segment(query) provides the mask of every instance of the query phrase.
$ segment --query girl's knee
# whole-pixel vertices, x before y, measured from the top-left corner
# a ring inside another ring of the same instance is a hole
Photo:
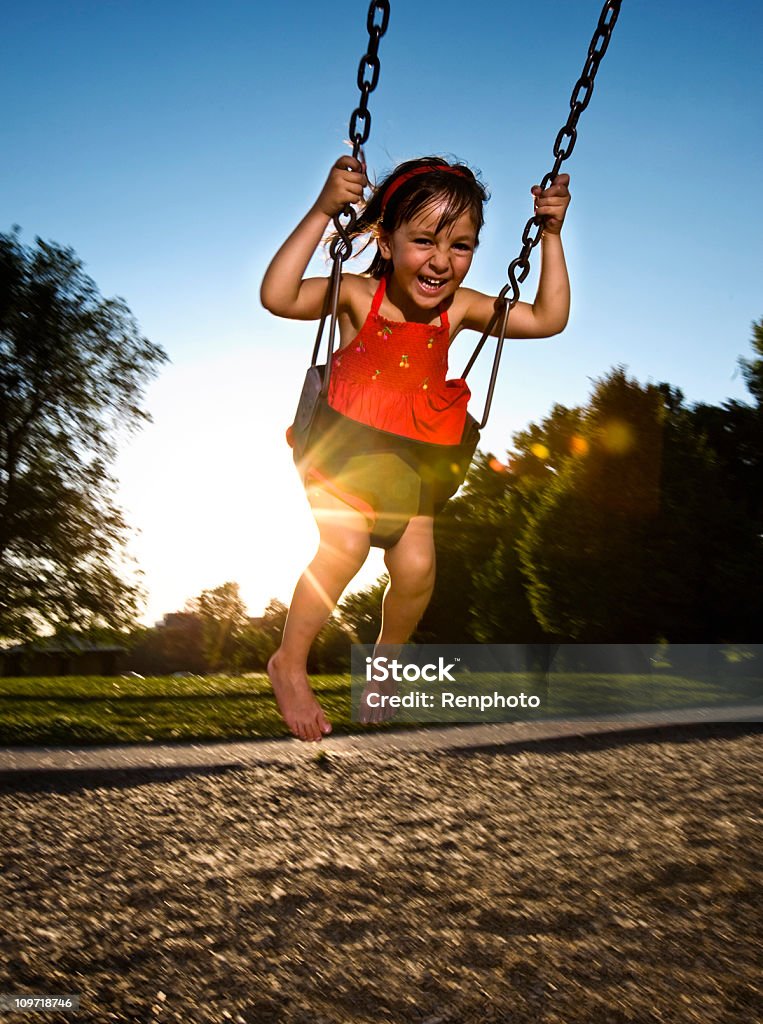
[[[360,567],[367,557],[370,549],[370,538],[367,531],[352,529],[333,529],[329,531],[321,531],[318,558],[341,562],[347,565]]]
[[[402,584],[410,587],[415,586],[422,589],[433,586],[435,575],[435,561],[434,550],[423,546],[407,550],[404,558],[390,557],[385,557],[385,562],[389,571],[391,585]]]
[[[320,536],[318,556],[323,559],[340,560],[350,564],[362,564],[368,554],[370,547],[370,535],[365,517],[358,511],[316,485],[311,488],[308,494]]]

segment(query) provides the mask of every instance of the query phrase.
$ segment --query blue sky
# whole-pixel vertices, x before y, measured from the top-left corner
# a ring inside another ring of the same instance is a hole
[[[123,295],[148,336],[163,346],[173,360],[147,394],[154,423],[123,448],[118,467],[121,501],[136,532],[132,549],[146,576],[149,622],[204,588],[236,578],[253,614],[273,595],[285,600],[315,545],[316,532],[283,441],[312,345],[313,326],[276,320],[258,306],[258,284],[274,250],[314,199],[330,164],[341,151],[357,95],[356,68],[366,43],[364,0],[320,5],[89,0],[30,3],[7,9],[0,44],[4,105],[0,134],[0,231],[19,223],[26,242],[38,235],[74,247],[104,295]],[[750,321],[763,315],[763,214],[755,182],[762,155],[761,130],[763,10],[759,4],[626,0],[569,162],[573,198],[564,235],[574,297],[570,325],[562,337],[509,344],[483,446],[502,454],[515,431],[546,415],[554,403],[584,403],[594,380],[621,363],[640,381],[668,380],[694,402],[746,397],[736,359],[749,353]],[[378,176],[400,160],[428,153],[454,154],[480,170],[493,195],[469,285],[491,292],[501,288],[531,209],[530,189],[552,165],[552,141],[561,126],[601,7],[597,1],[558,5],[482,3],[469,18],[454,0],[429,5],[393,2],[389,32],[381,42],[382,79],[371,100],[372,132],[365,156]],[[471,338],[460,336],[451,363],[460,372]],[[358,582],[373,578],[382,566],[375,556]],[[523,298],[533,298],[535,273],[523,284]],[[479,397],[486,370],[478,371],[472,388]]]

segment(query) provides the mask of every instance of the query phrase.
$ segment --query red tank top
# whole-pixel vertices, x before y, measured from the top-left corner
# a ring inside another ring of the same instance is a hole
[[[387,320],[378,313],[387,284],[384,277],[379,283],[369,314],[355,339],[334,356],[328,394],[328,405],[347,417],[384,431],[411,438],[444,445],[459,444],[462,438],[470,392],[464,379],[447,380],[449,336],[449,324],[446,309],[440,308],[440,326]]]

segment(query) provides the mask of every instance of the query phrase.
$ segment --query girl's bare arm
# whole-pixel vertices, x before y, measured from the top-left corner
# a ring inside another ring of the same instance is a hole
[[[331,218],[348,203],[356,203],[362,199],[366,179],[361,164],[350,156],[343,156],[335,163],[317,200],[299,224],[275,254],[263,278],[260,293],[262,305],[275,315],[300,320],[311,320],[320,318],[326,291],[326,278],[303,278],[309,262],[322,240]]]
[[[567,324],[570,306],[570,286],[560,232],[570,199],[568,188],[569,175],[559,175],[543,193],[537,185],[533,189],[536,213],[546,216],[541,242],[541,269],[536,297],[532,304],[520,301],[513,308],[509,317],[508,336],[514,338],[534,338],[547,337],[560,333]],[[461,321],[461,329],[485,330],[495,311],[495,298],[469,289],[462,289],[460,297],[464,311]]]

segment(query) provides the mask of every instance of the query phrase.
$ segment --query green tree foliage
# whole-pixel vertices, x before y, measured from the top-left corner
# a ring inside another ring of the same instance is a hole
[[[505,465],[491,456],[477,464],[475,471],[480,474],[492,474],[494,487],[503,485],[493,513],[497,526],[494,545],[483,562],[472,567],[474,590],[470,628],[474,640],[485,643],[549,643],[554,637],[542,627],[530,606],[527,575],[520,561],[518,543],[526,529],[529,514],[542,493],[571,454],[571,447],[580,436],[581,411],[557,405],[540,425],[532,424],[514,437],[514,449]]]
[[[233,665],[237,670],[264,671],[268,660],[280,644],[288,611],[287,606],[273,597],[269,602],[260,620],[250,619],[244,629],[238,634],[233,655]]]
[[[763,317],[761,319],[752,323],[752,347],[757,358],[750,359],[740,358],[739,363],[746,385],[750,393],[756,401],[759,411],[763,409]]]
[[[188,601],[185,610],[197,616],[202,623],[203,651],[207,667],[212,671],[216,671],[232,663],[236,641],[249,622],[245,604],[241,598],[239,585],[234,582],[227,582],[215,588],[204,590],[199,596]]]
[[[37,239],[35,247],[23,247],[16,232],[0,236],[0,638],[24,639],[44,627],[85,629],[101,625],[119,628],[133,620],[139,595],[120,573],[127,527],[113,500],[115,482],[110,473],[119,431],[136,429],[150,417],[141,407],[144,386],[167,356],[143,336],[123,299],[103,299],[72,250]]]
[[[388,580],[386,573],[375,583],[355,593],[350,593],[341,600],[338,609],[341,622],[349,636],[356,642],[363,644],[373,644],[377,638],[380,626],[380,612],[382,599]]]
[[[705,421],[704,407],[678,407],[666,418],[660,515],[656,527],[653,548],[656,623],[653,638],[664,636],[677,644],[746,641],[757,634],[762,610],[760,581],[763,576],[763,553],[759,527],[749,513],[747,502],[734,481],[741,469],[738,458],[726,459],[701,424]],[[735,417],[729,409],[726,423],[730,427]]]
[[[163,674],[180,671],[201,672],[264,672],[270,657],[280,645],[288,610],[280,600],[271,599],[261,618],[250,618],[241,599],[238,584],[229,582],[209,590],[186,602],[185,611],[168,614],[156,627],[135,629],[124,639],[129,650],[128,668],[146,675]],[[310,652],[308,671],[312,673],[327,673],[349,671],[351,634],[338,618],[332,617],[318,636]]]
[[[353,635],[338,615],[332,615],[322,629],[311,649],[308,659],[308,672],[318,674],[327,674],[350,671],[351,655],[351,645],[355,640]]]
[[[502,469],[491,468],[491,464],[497,465],[492,455],[478,452],[464,487],[458,497],[450,501],[435,522],[435,536],[437,571],[435,590],[414,637],[417,642],[426,643],[442,642],[457,643],[475,642],[471,612],[476,603],[479,587],[478,572],[494,551],[501,528],[500,504],[507,487],[507,478]]]
[[[273,597],[269,602],[262,618],[258,620],[249,620],[249,624],[237,639],[233,661],[240,667],[263,672],[270,657],[281,643],[288,612],[287,606]],[[347,671],[350,664],[350,647],[352,640],[351,632],[338,616],[332,616],[323,627],[311,648],[308,659],[308,672],[318,674]]]
[[[582,422],[580,455],[569,454],[554,479],[545,487],[518,543],[521,565],[528,578],[530,604],[541,626],[551,634],[584,642],[637,642],[651,633],[654,601],[651,560],[647,555],[650,534],[658,512],[663,422],[663,395],[656,386],[641,387],[620,369],[598,383]]]
[[[491,455],[477,457],[462,494],[448,506],[437,524],[438,581],[435,595],[416,638],[433,642],[602,643],[651,643],[666,637],[674,643],[746,643],[758,632],[763,608],[763,358],[739,361],[756,406],[730,400],[719,406],[686,406],[681,392],[667,384],[641,385],[618,368],[596,383],[592,397],[583,410],[556,406],[546,419],[515,435],[513,449],[502,464]],[[753,350],[763,357],[763,320],[753,324]]]
[[[758,358],[748,359],[740,358],[739,362],[745,382],[755,402],[752,406],[732,399],[717,407],[698,403],[691,409],[691,430],[702,439],[712,451],[722,477],[725,498],[734,505],[737,520],[752,519],[757,526],[756,533],[763,537],[763,318],[752,324],[752,347]]]
[[[540,624],[559,638],[592,643],[610,642],[647,643],[664,637],[674,643],[743,642],[756,634],[763,611],[763,549],[760,518],[750,494],[760,493],[760,479],[750,468],[760,467],[761,445],[755,434],[755,411],[738,403],[687,408],[680,393],[664,384],[641,386],[617,370],[598,383],[581,427],[588,449],[581,457],[571,456],[541,494],[518,544],[532,608]]]

